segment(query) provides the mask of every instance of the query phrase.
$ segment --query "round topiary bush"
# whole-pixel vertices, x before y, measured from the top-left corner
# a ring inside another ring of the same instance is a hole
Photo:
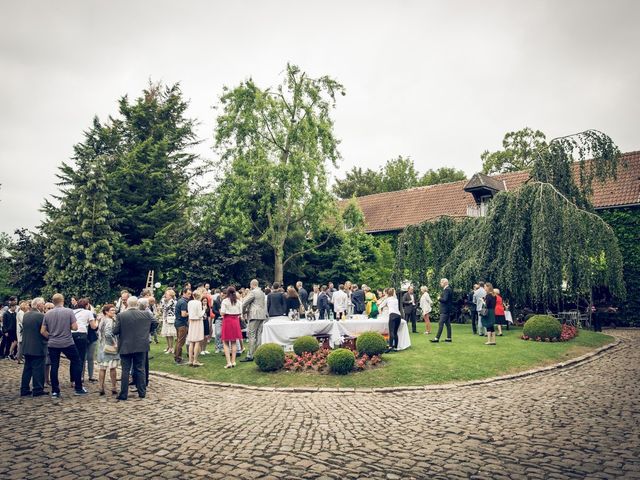
[[[355,355],[351,350],[340,348],[331,352],[327,358],[327,363],[331,371],[332,372],[341,375],[347,374],[352,371],[355,363]]]
[[[523,330],[523,336],[536,340],[538,337],[542,340],[547,338],[552,339],[556,339],[560,338],[562,331],[562,325],[558,320],[548,315],[534,315],[526,321]]]
[[[254,355],[254,360],[259,369],[264,372],[275,371],[283,368],[285,360],[285,354],[282,347],[280,345],[273,343],[269,343],[259,346]]]
[[[300,356],[307,352],[314,353],[319,350],[319,343],[317,339],[312,336],[303,336],[296,339],[293,344],[293,349],[296,355]]]
[[[369,356],[379,355],[385,352],[388,347],[383,335],[377,332],[366,332],[357,337],[356,342],[356,349],[361,354],[365,354]]]

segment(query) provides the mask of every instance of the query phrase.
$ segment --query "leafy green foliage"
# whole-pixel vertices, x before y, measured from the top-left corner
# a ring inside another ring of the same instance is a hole
[[[42,234],[29,231],[26,229],[19,229],[15,231],[17,239],[10,247],[11,263],[11,283],[17,291],[18,295],[22,298],[33,298],[40,295],[45,285],[44,279],[47,269],[45,258],[46,239]]]
[[[407,157],[398,156],[397,158],[389,160],[379,172],[369,169],[363,171],[361,167],[353,167],[346,175],[345,179],[337,179],[332,191],[340,198],[345,199],[378,193],[397,191],[420,186],[425,186],[461,180],[466,178],[463,171],[448,167],[443,167],[436,170],[427,170],[422,177],[415,167],[413,160]]]
[[[282,282],[284,267],[293,259],[328,241],[319,237],[320,228],[335,210],[326,182],[328,165],[335,166],[339,158],[338,141],[333,134],[333,121],[330,114],[338,94],[344,95],[344,87],[329,77],[312,78],[295,66],[287,64],[285,80],[274,89],[261,89],[250,79],[231,89],[226,88],[220,100],[221,110],[215,132],[215,145],[221,155],[220,168],[224,176],[220,191],[223,201],[223,210],[237,218],[238,227],[247,232],[254,230],[274,251],[274,278]],[[287,241],[299,232],[313,244],[309,247],[288,249]]]
[[[342,348],[337,349],[332,351],[327,358],[327,363],[331,372],[340,375],[345,375],[352,371],[355,363],[355,354],[350,350]]]
[[[360,355],[365,354],[371,356],[383,354],[387,349],[387,343],[382,335],[378,332],[364,332],[357,337],[356,342],[356,348]]]
[[[254,355],[254,360],[259,369],[264,372],[276,371],[283,368],[285,360],[285,354],[281,346],[274,343],[268,343],[259,346]]]
[[[530,183],[515,191],[499,193],[493,200],[487,216],[482,218],[455,220],[445,218],[406,228],[399,237],[394,278],[396,286],[405,278],[417,285],[425,283],[433,287],[439,277],[448,277],[455,288],[463,288],[480,279],[486,279],[500,288],[504,296],[519,305],[558,306],[564,293],[588,299],[593,286],[606,285],[614,295],[622,298],[625,294],[620,250],[613,230],[596,215],[577,207],[556,190],[551,184]]]
[[[547,148],[546,137],[543,132],[526,127],[526,128],[513,132],[508,132],[505,136],[502,143],[504,149],[494,152],[484,151],[481,156],[483,164],[483,172],[488,174],[528,170],[532,167],[537,157],[539,152]]]
[[[551,339],[554,338],[559,339],[562,332],[562,326],[558,320],[548,315],[535,315],[528,319],[525,324],[523,330],[523,335],[535,339],[539,338],[543,340],[547,338]]]
[[[427,170],[420,180],[420,186],[426,186],[459,181],[467,179],[464,171],[449,167],[442,167],[435,170],[431,169]]]
[[[639,326],[638,313],[640,309],[640,243],[639,239],[640,225],[640,207],[632,207],[613,209],[598,212],[601,217],[611,226],[618,240],[623,261],[624,280],[629,294],[621,304],[622,307],[620,313],[623,323],[633,326]]]
[[[303,336],[296,339],[293,344],[293,349],[296,355],[300,356],[306,353],[314,353],[319,350],[319,343],[317,339],[312,336]]]
[[[589,298],[594,287],[605,286],[619,299],[626,295],[622,273],[622,258],[614,231],[601,218],[587,210],[594,180],[615,177],[619,152],[609,137],[597,131],[586,131],[579,134],[552,140],[549,145],[538,150],[532,164],[532,177],[540,181],[528,183],[515,191],[498,193],[493,199],[487,217],[455,221],[445,218],[406,228],[398,240],[394,278],[395,286],[407,278],[417,285],[425,283],[432,285],[438,276],[448,277],[456,287],[463,288],[480,279],[490,280],[515,304],[542,307],[559,306],[566,294],[575,298]],[[572,175],[573,168],[579,168],[579,182],[575,182]],[[585,162],[590,155],[595,160]]]
[[[5,233],[0,233],[0,299],[4,299],[17,293],[11,281],[11,270],[12,266],[11,252],[13,245],[11,238]]]
[[[619,149],[607,135],[595,130],[588,130],[580,133],[554,139],[550,141],[548,146],[540,149],[532,165],[531,174],[533,179],[537,181],[551,184],[571,201],[580,207],[585,208],[591,208],[590,199],[593,192],[593,181],[598,180],[602,181],[612,178],[616,178],[620,155]],[[573,173],[576,167],[578,171],[577,181]]]
[[[45,277],[49,295],[55,291],[73,295],[90,295],[94,302],[99,303],[108,300],[112,292],[112,282],[120,262],[114,259],[114,243],[119,239],[113,228],[113,217],[107,206],[107,187],[105,179],[106,170],[104,156],[76,156],[80,168],[69,180],[69,187],[59,209],[46,226],[46,230],[51,240],[45,248],[45,256],[48,267]],[[76,152],[83,155],[88,151],[77,147]]]

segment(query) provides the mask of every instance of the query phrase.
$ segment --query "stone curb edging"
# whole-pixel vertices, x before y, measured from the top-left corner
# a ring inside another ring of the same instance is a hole
[[[388,393],[424,391],[438,391],[477,386],[523,378],[552,371],[576,366],[587,362],[609,350],[613,349],[622,343],[622,339],[616,338],[616,340],[593,351],[557,364],[552,365],[487,379],[476,380],[460,383],[454,383],[418,386],[381,387],[375,388],[331,387],[262,387],[249,385],[208,381],[188,378],[164,372],[150,371],[149,373],[154,376],[196,385],[220,387],[241,390],[290,393]]]

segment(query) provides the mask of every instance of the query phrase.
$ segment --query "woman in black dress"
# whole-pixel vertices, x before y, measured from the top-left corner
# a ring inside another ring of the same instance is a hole
[[[487,315],[482,317],[482,325],[487,329],[487,340],[486,345],[496,345],[495,324],[495,318],[496,296],[491,283],[485,283],[485,287],[486,295],[484,299],[487,310]]]
[[[295,312],[300,313],[300,305],[301,305],[298,293],[293,286],[289,286],[287,289],[286,301],[287,309],[287,314],[293,310]]]

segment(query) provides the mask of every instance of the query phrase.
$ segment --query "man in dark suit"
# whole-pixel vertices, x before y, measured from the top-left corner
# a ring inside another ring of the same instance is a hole
[[[362,314],[365,310],[365,294],[363,290],[356,285],[354,285],[354,289],[351,296],[351,301],[353,305],[354,309],[354,314]]]
[[[274,282],[272,290],[267,296],[267,306],[268,316],[271,318],[281,316],[287,316],[288,312],[287,309],[286,296],[282,290],[279,282]]]
[[[137,297],[131,296],[128,300],[128,309],[117,315],[113,331],[114,335],[119,335],[118,344],[118,352],[121,358],[122,372],[130,372],[133,366],[134,375],[137,391],[140,398],[144,398],[146,394],[145,373],[145,357],[149,350],[149,336],[152,329],[157,328],[157,321],[152,315],[148,315],[145,311],[139,310]],[[117,400],[128,400],[128,374],[124,373],[121,376],[121,387]]]
[[[453,296],[453,292],[447,279],[445,278],[440,280],[440,286],[444,289],[439,299],[440,305],[440,313],[439,328],[436,337],[430,341],[433,343],[438,343],[445,325],[447,329],[447,337],[444,342],[451,342],[451,324],[450,319],[454,312]]]
[[[296,284],[296,288],[297,288],[300,301],[305,311],[308,309],[308,299],[309,295],[307,291],[303,286],[303,283],[299,280]]]
[[[327,293],[327,288],[324,284],[321,288],[321,292],[318,296],[317,308],[318,307],[319,314],[318,318],[322,320],[327,319],[330,311],[330,306],[329,297]]]
[[[408,325],[411,321],[412,329],[412,333],[417,333],[416,324],[417,321],[416,316],[416,300],[413,286],[409,286],[407,292],[403,295],[402,300],[404,314],[405,320]]]
[[[48,395],[49,392],[44,390],[45,368],[46,348],[47,340],[41,333],[41,327],[43,322],[45,301],[41,296],[34,299],[31,303],[32,310],[24,314],[22,325],[22,350],[25,360],[23,369],[20,393],[21,396],[33,395],[33,397]],[[32,380],[34,390],[30,390],[30,384]]]

